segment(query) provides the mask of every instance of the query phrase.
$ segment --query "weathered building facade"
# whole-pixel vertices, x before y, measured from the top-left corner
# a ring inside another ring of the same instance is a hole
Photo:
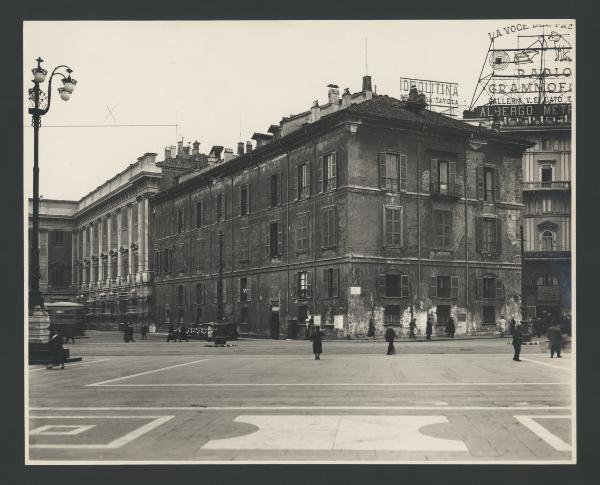
[[[372,94],[368,78],[359,97],[345,92],[341,99],[336,96],[337,86],[331,86],[326,115],[316,102],[301,123],[291,126],[292,116],[271,127],[272,139],[252,150],[238,151],[237,157],[184,176],[186,180],[150,198],[152,268],[154,275],[154,314],[159,323],[214,321],[217,317],[238,323],[242,334],[275,338],[303,336],[307,314],[331,335],[356,336],[373,332],[380,335],[388,325],[405,332],[412,315],[423,333],[428,314],[434,318],[436,333],[444,332],[449,315],[454,317],[458,334],[492,331],[501,315],[520,319],[521,279],[521,250],[518,230],[522,211],[521,155],[530,144],[492,131],[475,127],[423,109],[419,104]]]

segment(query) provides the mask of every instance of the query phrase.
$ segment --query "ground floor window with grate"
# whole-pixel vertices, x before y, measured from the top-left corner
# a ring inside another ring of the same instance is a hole
[[[384,321],[385,325],[394,325],[396,326],[400,325],[400,321],[401,311],[399,305],[386,305],[385,308]]]
[[[484,305],[483,308],[483,324],[495,324],[496,320],[495,307],[490,305]]]

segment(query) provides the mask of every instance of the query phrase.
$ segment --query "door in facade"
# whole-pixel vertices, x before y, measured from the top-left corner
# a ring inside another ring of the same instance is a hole
[[[437,305],[436,311],[437,319],[437,324],[440,325],[446,325],[450,316],[450,306],[448,305]]]
[[[271,311],[271,338],[274,339],[279,339],[279,311]]]

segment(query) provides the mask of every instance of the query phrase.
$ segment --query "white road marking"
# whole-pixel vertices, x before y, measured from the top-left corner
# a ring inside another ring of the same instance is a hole
[[[87,384],[86,387],[93,386],[101,386],[110,383],[141,376],[163,371],[171,369],[185,366],[190,365],[208,360],[209,359],[203,359],[190,362],[174,365],[152,370],[116,378],[91,384]]]
[[[350,387],[354,386],[359,387],[405,387],[409,386],[425,387],[429,386],[434,387],[445,387],[484,386],[527,386],[570,385],[570,382],[472,382],[417,382],[411,383],[407,382],[397,383],[325,383],[321,382],[317,383],[231,383],[222,382],[218,383],[150,383],[110,384],[99,383],[93,384],[88,384],[88,386],[112,387]]]
[[[117,449],[134,440],[172,419],[174,416],[93,416],[34,416],[29,418],[42,419],[132,419],[153,418],[153,420],[130,432],[121,437],[114,440],[106,444],[30,444],[28,448],[59,449]]]
[[[536,363],[537,364],[546,366],[558,369],[569,372],[571,371],[571,369],[563,366],[550,364],[545,362],[541,362],[537,360],[533,359],[523,358],[521,360],[528,362]]]
[[[526,416],[524,415],[515,415],[515,418],[548,444],[558,451],[571,451],[571,445],[570,445],[552,433],[547,429],[535,421],[535,419],[571,419],[571,416],[543,415]]]
[[[381,410],[388,411],[407,410],[440,410],[439,406],[170,406],[148,407],[136,407],[114,406],[112,407],[32,407],[28,409],[31,411],[159,411],[163,410],[170,411],[234,411],[241,410],[264,411],[317,410]],[[443,410],[478,410],[482,411],[519,410],[571,410],[571,406],[446,406]]]
[[[88,360],[75,363],[66,363],[66,368],[78,367],[87,365],[102,362],[109,361],[112,359],[99,359],[95,360]],[[35,368],[33,369],[29,369],[29,372],[34,372],[42,370],[44,370],[47,368],[44,366],[42,367]]]
[[[211,440],[201,447],[210,450],[235,449],[270,450],[277,449],[328,450],[354,450],[423,451],[455,451],[468,452],[464,441],[432,437],[421,433],[420,428],[430,425],[449,422],[445,416],[373,416],[369,415],[351,416],[319,415],[243,415],[236,417],[235,422],[258,426],[258,430],[242,436]]]
[[[97,425],[45,425],[30,431],[28,435],[51,435],[72,436],[80,434],[86,431],[95,427]],[[68,429],[68,431],[59,431],[60,428],[64,429]]]

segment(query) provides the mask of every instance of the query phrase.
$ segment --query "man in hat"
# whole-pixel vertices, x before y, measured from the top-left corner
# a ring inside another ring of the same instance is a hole
[[[521,362],[520,357],[521,348],[523,340],[522,334],[521,323],[517,321],[513,335],[512,344],[514,349],[514,353],[513,360]]]
[[[49,327],[50,333],[48,347],[50,359],[47,369],[52,369],[56,365],[60,365],[60,370],[64,369],[64,357],[63,338],[53,326]]]

